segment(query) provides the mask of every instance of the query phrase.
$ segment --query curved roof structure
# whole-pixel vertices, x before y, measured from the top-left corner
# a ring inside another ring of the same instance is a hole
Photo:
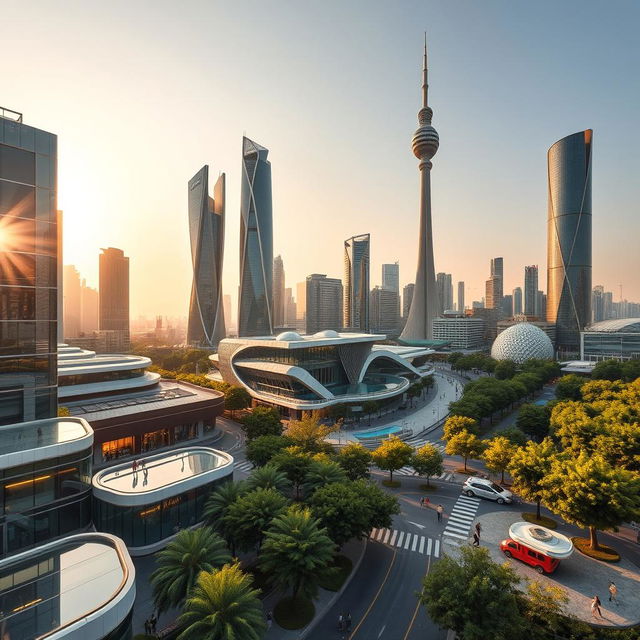
[[[531,358],[550,359],[554,357],[554,350],[551,341],[545,332],[538,327],[529,323],[517,323],[499,334],[493,344],[491,350],[491,356],[497,360],[511,360],[517,363],[522,363]]]
[[[612,319],[598,322],[587,327],[586,331],[601,332],[624,333],[640,333],[640,318],[627,318],[625,319]]]

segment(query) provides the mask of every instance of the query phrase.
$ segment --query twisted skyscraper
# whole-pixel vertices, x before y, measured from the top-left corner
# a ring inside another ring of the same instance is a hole
[[[427,49],[425,40],[423,67],[422,107],[418,114],[419,126],[413,137],[412,146],[414,154],[420,161],[420,221],[418,263],[413,296],[408,318],[399,340],[407,343],[424,341],[433,339],[433,319],[437,315],[438,303],[434,263],[431,208],[430,173],[432,166],[431,159],[437,152],[439,145],[438,133],[431,124],[433,113],[428,104]]]

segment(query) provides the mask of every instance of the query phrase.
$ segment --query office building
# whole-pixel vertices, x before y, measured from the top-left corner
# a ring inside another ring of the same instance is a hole
[[[370,324],[373,332],[388,335],[397,335],[400,321],[399,310],[399,297],[397,292],[380,287],[374,287],[370,294]]]
[[[84,278],[81,285],[81,333],[85,335],[99,330],[99,294],[98,290],[87,286]]]
[[[513,299],[512,295],[503,295],[501,308],[503,316],[509,318],[514,315],[513,308]]]
[[[546,318],[546,309],[547,297],[540,289],[537,293],[536,300],[535,315],[540,319]]]
[[[523,301],[522,288],[517,287],[512,291],[513,311],[513,315],[523,315]]]
[[[491,343],[497,337],[497,324],[501,314],[501,310],[497,309],[482,307],[477,307],[473,306],[470,317],[477,318],[484,320],[484,339],[486,343]]]
[[[462,280],[457,283],[457,310],[459,314],[464,314],[465,308],[465,284]]]
[[[285,275],[282,257],[279,255],[274,259],[273,266],[273,292],[272,296],[273,304],[273,320],[275,328],[281,328],[286,326],[285,319]]]
[[[446,341],[450,343],[450,349],[457,350],[471,350],[480,348],[486,344],[485,339],[485,320],[478,317],[447,317],[435,319],[433,324],[434,336],[434,340]]]
[[[382,288],[390,291],[394,291],[399,295],[400,291],[399,286],[399,262],[382,265]]]
[[[296,327],[297,313],[297,308],[295,299],[293,297],[292,288],[286,288],[285,291],[284,323],[284,326],[288,327]]]
[[[548,151],[548,233],[547,256],[547,299],[546,320],[556,324],[557,334],[556,348],[561,352],[578,353],[580,346],[580,332],[591,322],[592,266],[592,204],[591,200],[592,154],[592,130],[588,129],[568,136],[555,143]]]
[[[418,260],[413,298],[408,317],[400,338],[405,343],[418,343],[433,339],[433,320],[438,314],[438,297],[435,276],[432,225],[430,172],[432,165],[431,160],[438,150],[440,140],[432,123],[433,110],[428,106],[428,69],[426,39],[425,41],[423,63],[422,92],[422,107],[418,114],[419,127],[414,134],[412,142],[413,153],[419,159],[420,181],[420,225],[418,239]]]
[[[327,278],[325,274],[311,274],[306,280],[305,303],[306,307],[304,332],[311,334],[325,330],[340,331],[343,315],[343,285],[339,279]]]
[[[53,134],[24,125],[21,114],[0,107],[0,414],[0,425],[56,416],[57,409],[56,396],[57,293],[58,279],[57,256],[57,138]]]
[[[604,313],[604,287],[601,285],[597,285],[593,288],[592,295],[592,323],[602,322],[605,318]]]
[[[272,317],[273,265],[273,230],[272,209],[271,166],[267,158],[269,150],[243,136],[240,238],[240,288],[238,318],[238,336],[265,336],[272,335],[274,326]]]
[[[64,336],[69,338],[79,337],[82,331],[82,284],[79,272],[74,265],[64,265],[63,270],[63,318]]]
[[[306,332],[306,296],[307,282],[306,281],[296,284],[296,330],[302,332]]]
[[[538,265],[532,265],[530,266],[525,266],[524,287],[524,314],[528,317],[532,317],[536,316],[536,304],[538,288]]]
[[[190,346],[210,349],[215,347],[226,334],[223,303],[222,284],[225,218],[225,174],[221,173],[215,184],[213,199],[209,195],[209,167],[205,164],[188,183],[188,216],[193,276],[189,312],[187,335],[187,342]]]
[[[490,269],[490,278],[486,281],[485,300],[485,307],[500,310],[502,309],[503,287],[503,258],[499,257],[491,260]]]
[[[437,273],[436,282],[438,293],[438,315],[441,316],[447,311],[453,310],[453,295],[452,278],[451,274],[441,273]]]
[[[129,330],[129,258],[125,256],[122,250],[115,248],[102,249],[99,258],[99,289],[100,327],[101,331],[115,332],[114,337],[122,346],[122,350],[128,350],[130,337]]]
[[[608,320],[594,323],[581,332],[580,359],[584,361],[597,361],[613,359],[619,360],[640,359],[640,317]]]
[[[408,317],[412,301],[414,289],[414,283],[409,283],[403,288],[402,311],[402,316],[405,321]]]
[[[369,329],[370,254],[370,234],[365,234],[344,240],[344,296],[343,311],[344,321],[343,325],[345,329],[357,330],[366,333]]]

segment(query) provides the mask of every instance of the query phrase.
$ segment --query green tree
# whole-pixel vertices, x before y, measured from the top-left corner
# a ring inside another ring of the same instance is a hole
[[[432,444],[427,443],[413,452],[411,459],[410,464],[419,475],[425,477],[427,481],[427,485],[429,485],[429,478],[432,476],[443,474],[443,457],[439,450]]]
[[[622,377],[625,381],[630,382],[640,378],[640,359],[635,358],[622,363]]]
[[[530,404],[524,404],[520,409],[517,417],[516,424],[519,429],[531,437],[539,441],[548,435],[550,423],[550,413],[547,407]]]
[[[271,463],[253,470],[246,481],[247,490],[251,491],[259,488],[266,489],[274,489],[280,493],[284,494],[291,488],[291,484],[286,475],[277,465]]]
[[[351,409],[348,404],[342,403],[337,403],[339,404],[331,405],[327,410],[327,415],[331,418],[336,421],[345,419],[351,416]]]
[[[517,448],[505,437],[498,436],[491,439],[488,444],[482,455],[486,466],[489,470],[497,473],[501,473],[501,483],[504,483],[504,473],[508,466]]]
[[[247,488],[245,482],[237,482],[229,481],[222,484],[212,491],[205,504],[203,512],[203,520],[224,538],[234,557],[236,554],[236,541],[235,532],[226,526],[224,518],[232,504],[236,502],[239,498],[247,492]]]
[[[640,475],[611,465],[601,455],[582,452],[577,459],[570,455],[557,456],[552,462],[551,471],[544,481],[544,499],[551,509],[566,521],[589,529],[590,545],[593,550],[599,550],[597,531],[614,529],[624,522],[632,521],[640,519]]]
[[[179,626],[184,628],[177,640],[260,640],[266,630],[262,604],[259,598],[260,591],[252,588],[252,578],[241,571],[238,564],[224,566],[219,570],[211,572],[204,571],[200,574],[182,613],[179,619]]]
[[[376,449],[372,453],[373,462],[382,470],[390,471],[389,482],[393,482],[393,471],[397,470],[409,464],[413,451],[412,447],[395,436],[390,436]]]
[[[292,446],[278,453],[271,461],[286,474],[294,489],[296,501],[300,499],[300,489],[304,483],[312,461],[311,454],[304,452],[298,447]]]
[[[603,379],[613,381],[622,379],[623,375],[623,367],[622,363],[616,360],[608,360],[604,361],[600,361],[595,365],[591,375],[592,379]]]
[[[331,461],[326,461],[312,460],[307,472],[304,483],[305,495],[309,495],[319,488],[332,483],[338,483],[346,481],[347,476],[343,468],[337,462]]]
[[[230,411],[233,418],[235,415],[235,411],[247,408],[251,403],[251,396],[243,387],[231,386],[225,392],[225,396],[224,403],[225,409]]]
[[[345,471],[349,480],[355,480],[361,478],[368,478],[370,466],[372,462],[372,457],[371,452],[359,443],[352,442],[342,448],[339,452],[337,457],[337,461]]]
[[[486,548],[461,547],[459,560],[446,554],[434,565],[424,579],[420,600],[432,620],[441,627],[454,630],[462,640],[512,640],[519,637],[524,628],[518,605],[517,587],[519,579],[515,571],[506,564],[500,565],[492,561]]]
[[[266,533],[265,540],[261,550],[259,565],[271,584],[280,589],[292,588],[292,597],[294,601],[298,596],[311,597],[316,594],[319,580],[327,574],[336,548],[325,529],[320,527],[319,521],[313,517],[310,510],[294,506],[274,519]]]
[[[261,436],[270,435],[278,436],[282,435],[283,426],[278,411],[271,407],[257,406],[248,414],[242,418],[241,423],[246,436],[249,441]]]
[[[477,459],[483,454],[485,444],[474,434],[465,431],[461,431],[448,440],[445,451],[449,455],[457,455],[462,457],[464,461],[464,470],[467,471],[467,462],[468,458]]]
[[[371,415],[379,410],[379,403],[374,400],[368,400],[363,403],[362,408],[363,412],[368,416],[368,421],[370,425],[371,422]]]
[[[280,452],[293,445],[293,441],[283,436],[267,435],[260,436],[248,442],[246,447],[245,454],[246,458],[255,466],[263,466],[271,461]]]
[[[339,429],[339,424],[327,425],[322,424],[318,416],[308,414],[304,414],[301,420],[290,420],[284,435],[293,441],[294,445],[300,447],[303,451],[315,453],[321,451],[327,451],[326,437]]]
[[[494,374],[497,379],[502,380],[506,380],[512,378],[516,373],[516,365],[514,361],[508,360],[503,360],[496,363],[494,370]]]
[[[150,576],[155,606],[160,613],[175,607],[181,606],[195,584],[198,574],[202,571],[212,571],[230,561],[231,557],[222,538],[209,527],[203,527],[196,529],[183,529],[167,544],[166,548],[156,553],[157,568]]]
[[[555,392],[557,400],[582,400],[581,389],[582,385],[586,382],[584,378],[574,374],[570,374],[561,377],[557,384]]]
[[[514,426],[510,426],[495,432],[495,436],[499,437],[503,437],[507,439],[512,444],[518,447],[525,445],[529,440],[525,434],[518,428]]]
[[[266,530],[271,520],[284,512],[289,502],[283,495],[274,489],[267,489],[259,488],[242,495],[229,507],[223,519],[225,527],[234,532],[234,537],[239,548],[246,551],[255,546],[260,547]]]
[[[562,632],[565,624],[564,607],[569,601],[565,590],[561,587],[534,580],[527,583],[526,597],[524,601],[523,614],[530,632],[529,637],[534,638],[544,638],[562,636],[567,637]],[[549,632],[554,635],[549,637]]]
[[[443,427],[443,439],[448,440],[455,435],[463,431],[465,431],[479,435],[479,426],[477,420],[473,419],[473,418],[460,415],[453,415],[446,420]]]

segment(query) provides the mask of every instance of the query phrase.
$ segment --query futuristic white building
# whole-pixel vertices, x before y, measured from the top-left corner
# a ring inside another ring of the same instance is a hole
[[[497,360],[510,360],[520,364],[532,358],[541,359],[554,359],[554,349],[551,340],[543,330],[529,323],[522,322],[512,326],[500,333],[494,342],[491,351],[491,356]]]

